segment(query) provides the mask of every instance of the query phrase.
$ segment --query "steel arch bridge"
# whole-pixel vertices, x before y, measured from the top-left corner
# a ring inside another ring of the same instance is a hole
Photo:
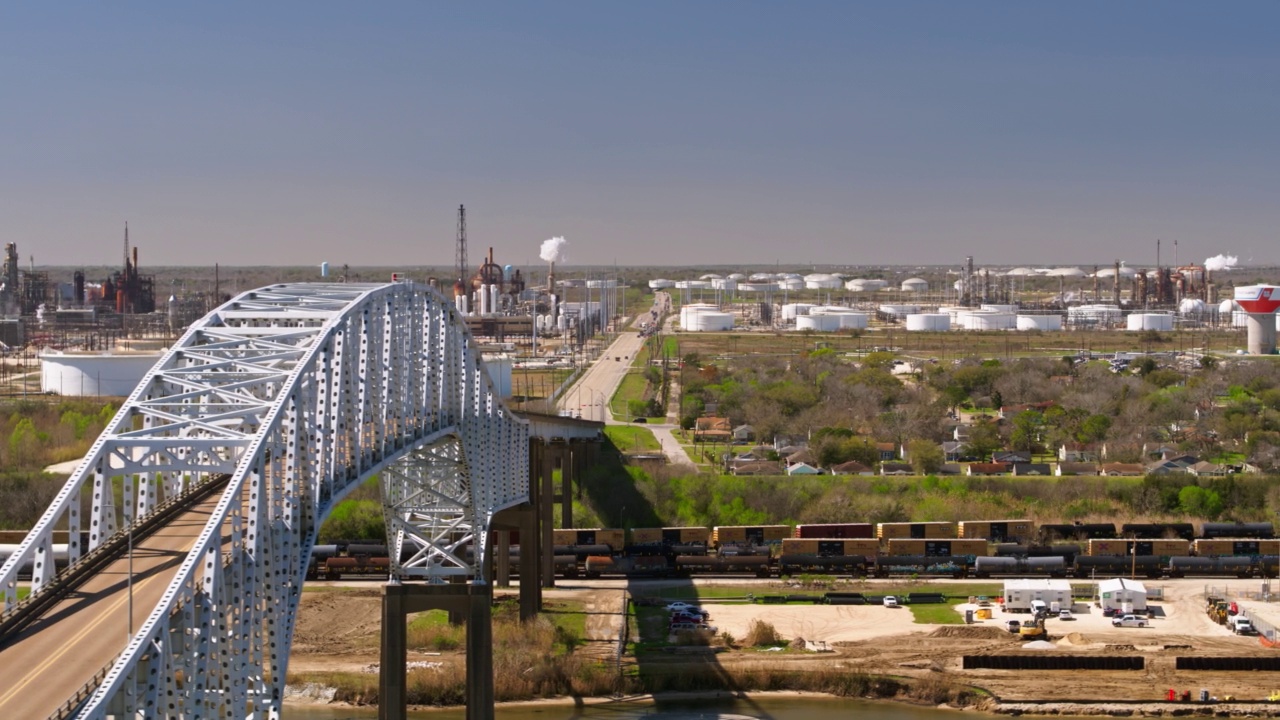
[[[278,717],[297,606],[316,531],[336,502],[375,473],[381,477],[393,577],[440,581],[461,576],[485,584],[488,529],[495,513],[529,500],[528,425],[506,409],[482,366],[472,338],[451,304],[428,287],[400,284],[280,284],[241,294],[193,325],[143,379],[15,554],[0,569],[5,610],[14,610],[19,567],[31,567],[33,598],[57,588],[53,558],[55,529],[68,530],[71,570],[156,513],[199,488],[223,486],[211,515],[146,619],[69,714],[82,718],[177,716],[239,718]]]

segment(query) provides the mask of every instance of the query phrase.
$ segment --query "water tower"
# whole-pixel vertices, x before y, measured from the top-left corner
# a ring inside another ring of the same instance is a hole
[[[1280,307],[1280,287],[1269,285],[1254,285],[1235,288],[1234,295],[1235,301],[1247,314],[1248,354],[1275,354],[1277,349],[1276,309]]]

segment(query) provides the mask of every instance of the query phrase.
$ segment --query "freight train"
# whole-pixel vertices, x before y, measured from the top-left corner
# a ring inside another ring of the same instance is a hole
[[[555,573],[562,577],[663,577],[714,574],[742,574],[768,578],[801,574],[831,574],[884,577],[906,575],[964,577],[1094,577],[1137,574],[1147,578],[1197,576],[1268,577],[1280,570],[1280,544],[1270,523],[1204,523],[1198,530],[1190,523],[1036,525],[1027,519],[988,521],[823,524],[615,529],[558,529],[553,531]],[[384,547],[369,542],[316,546],[307,578],[332,579],[355,576],[385,576],[389,564]],[[518,568],[519,546],[511,546],[511,569]]]

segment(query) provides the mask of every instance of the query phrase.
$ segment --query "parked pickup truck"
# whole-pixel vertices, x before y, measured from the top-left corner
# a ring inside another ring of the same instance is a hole
[[[1253,635],[1257,634],[1257,630],[1252,625],[1251,621],[1247,618],[1238,615],[1229,619],[1229,627],[1233,633],[1240,635]]]
[[[1148,626],[1149,622],[1147,618],[1131,614],[1127,614],[1119,617],[1113,618],[1112,623],[1113,627],[1137,627],[1142,628]]]

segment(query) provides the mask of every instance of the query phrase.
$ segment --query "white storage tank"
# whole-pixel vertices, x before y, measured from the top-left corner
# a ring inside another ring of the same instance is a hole
[[[795,320],[797,317],[809,314],[811,308],[816,306],[811,303],[789,303],[782,306],[782,319],[785,321]]]
[[[843,283],[839,277],[834,275],[821,273],[816,273],[803,277],[807,289],[836,289],[842,287]]]
[[[841,329],[866,329],[868,326],[868,314],[859,312],[844,312],[835,314],[839,319]]]
[[[798,278],[787,278],[779,280],[779,286],[783,289],[791,291],[792,290],[802,290],[805,288],[805,284],[803,280]]]
[[[114,354],[50,352],[40,355],[41,367],[41,392],[70,396],[115,396],[124,397],[130,395],[146,374],[163,357],[160,352]]]
[[[983,304],[979,307],[982,310],[1001,313],[1012,313],[1016,312],[1016,306],[1011,304]]]
[[[752,282],[766,282],[764,283],[772,282],[777,279],[776,275],[769,273],[754,273],[749,276],[748,280]]]
[[[1172,331],[1174,323],[1172,315],[1164,313],[1133,313],[1127,317],[1127,331],[1146,331],[1150,330],[1161,331]]]
[[[734,323],[734,318],[733,314],[717,311],[697,312],[692,315],[688,324],[682,323],[682,329],[693,332],[718,332],[732,330]]]
[[[1197,298],[1184,298],[1179,304],[1179,314],[1186,316],[1200,316],[1207,312],[1208,307],[1204,301]]]
[[[949,331],[951,326],[951,315],[944,313],[914,313],[906,316],[906,330],[911,331]]]
[[[721,279],[715,279],[711,281],[714,289],[725,291],[735,291],[738,286],[737,281],[731,279],[723,278]]]
[[[753,282],[749,283],[740,283],[737,287],[739,291],[746,292],[770,292],[775,291],[779,288],[776,283],[768,282]]]
[[[1045,331],[1060,331],[1062,328],[1062,317],[1059,315],[1029,315],[1023,314],[1017,316],[1017,329],[1021,331],[1032,331],[1036,330]]]
[[[885,314],[893,316],[904,316],[919,312],[919,306],[915,305],[897,304],[883,304],[879,306],[879,311]]]
[[[510,355],[502,354],[482,355],[482,363],[494,386],[495,392],[505,399],[512,396],[512,381],[513,359]]]
[[[712,282],[707,280],[692,280],[688,282],[688,288],[693,289],[712,289],[713,287]]]
[[[834,332],[840,328],[840,320],[838,316],[834,315],[804,315],[796,318],[796,330],[811,330],[819,332]]]
[[[928,282],[919,278],[909,278],[901,283],[900,289],[905,292],[924,292],[928,290]]]
[[[1016,328],[1016,318],[1013,314],[989,312],[970,312],[962,317],[963,326],[969,330],[1007,330]]]

